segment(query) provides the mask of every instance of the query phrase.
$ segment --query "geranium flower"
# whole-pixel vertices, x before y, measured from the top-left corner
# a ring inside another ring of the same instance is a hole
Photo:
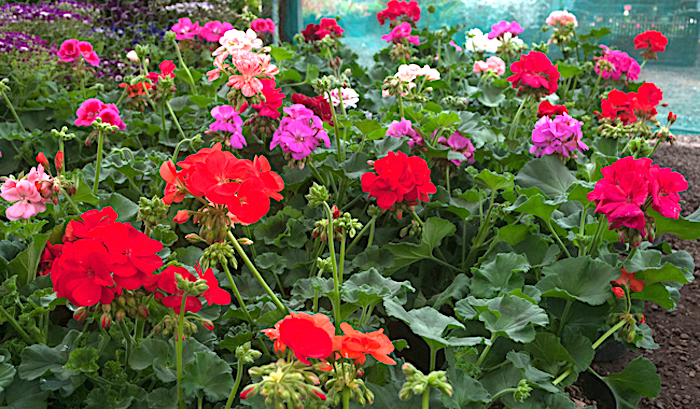
[[[63,62],[72,62],[80,55],[80,51],[78,47],[79,40],[75,39],[68,39],[61,44],[57,53],[57,55],[61,60]]]
[[[258,19],[251,21],[251,29],[258,33],[265,33],[274,34],[275,30],[275,24],[273,20],[268,18],[265,19],[259,18]]]
[[[147,235],[127,224],[117,223],[111,225],[103,241],[110,254],[113,275],[117,284],[125,289],[132,290],[140,288],[148,277],[163,264],[161,258],[156,254],[164,249],[162,243],[157,240],[151,239]]]
[[[391,208],[396,204],[404,201],[411,205],[415,204],[419,201],[429,202],[428,195],[437,192],[435,185],[430,182],[430,171],[425,160],[417,156],[409,156],[402,152],[390,152],[384,157],[374,162],[374,169],[376,173],[367,172],[362,175],[361,182],[363,192],[368,193],[370,198],[375,197],[379,207],[386,210]]]
[[[15,202],[5,210],[5,215],[8,219],[13,221],[23,219],[29,219],[41,213],[46,210],[46,205],[43,198],[37,188],[36,184],[24,179],[17,180],[13,179],[7,179],[0,189],[1,189],[0,197],[9,202]]]
[[[612,291],[617,298],[624,298],[625,294],[624,290],[621,287],[627,288],[630,291],[635,292],[639,292],[643,291],[644,287],[644,281],[636,278],[634,273],[628,273],[623,267],[621,270],[621,276],[616,280],[609,282],[614,286],[620,286],[618,287],[613,287]]]
[[[211,115],[216,121],[209,126],[208,133],[223,132],[227,135],[229,135],[229,145],[235,149],[241,149],[248,144],[247,143],[243,135],[243,120],[233,107],[229,105],[215,106],[211,111]]]
[[[590,149],[582,141],[582,130],[583,122],[579,121],[566,114],[558,115],[553,119],[548,116],[541,117],[536,123],[532,133],[532,141],[533,145],[530,149],[530,153],[534,154],[536,158],[544,155],[557,154],[568,159],[573,153],[573,157],[577,151],[584,151]]]
[[[233,54],[239,51],[247,51],[249,52],[255,49],[260,49],[263,45],[262,40],[258,38],[256,32],[250,29],[245,31],[241,31],[234,28],[225,32],[219,40],[221,46],[211,54],[215,57],[226,52],[229,54]]]
[[[657,165],[653,165],[649,171],[649,188],[652,199],[651,207],[658,212],[664,217],[677,220],[680,216],[681,210],[679,193],[688,189],[688,183],[684,176],[680,173],[674,171],[670,168],[662,168]]]
[[[197,33],[201,38],[209,42],[218,43],[221,38],[225,33],[234,28],[231,24],[227,22],[215,21],[209,21],[202,26]]]
[[[171,27],[171,31],[176,32],[176,40],[188,40],[193,39],[198,34],[200,29],[198,21],[193,23],[189,17],[185,17],[178,19],[178,22]]]
[[[149,72],[147,76],[153,83],[157,83],[161,78],[175,78],[174,70],[178,67],[170,60],[163,60],[159,65],[160,73],[154,72]]]
[[[332,352],[332,337],[322,329],[315,326],[311,321],[298,318],[290,318],[282,321],[279,329],[281,342],[294,351],[296,358],[303,363],[310,365],[309,358],[316,359],[322,359],[328,357]]]
[[[409,43],[418,46],[420,45],[419,36],[415,36],[411,35],[413,27],[408,22],[404,22],[392,29],[390,33],[380,37],[384,40],[391,43],[401,43],[401,41],[405,39]]]
[[[314,112],[314,115],[318,116],[322,121],[327,123],[333,127],[333,117],[330,104],[325,98],[324,96],[309,97],[303,94],[296,93],[292,95],[292,104],[301,104]]]
[[[399,138],[404,136],[410,138],[409,146],[412,150],[418,147],[423,147],[425,144],[423,137],[413,128],[411,121],[406,119],[402,117],[400,122],[395,120],[389,125],[385,136],[390,136],[394,137]]]
[[[359,94],[355,90],[351,88],[343,87],[341,91],[343,106],[346,108],[356,108],[359,101]],[[333,106],[339,106],[341,102],[341,98],[339,98],[338,93],[338,89],[333,89],[330,93]]]
[[[538,98],[556,92],[558,87],[559,73],[557,69],[543,52],[536,51],[532,51],[527,54],[521,55],[520,59],[514,62],[511,66],[512,75],[506,79],[512,83],[513,88],[518,90],[520,94],[524,93],[528,93]]]
[[[476,150],[471,141],[466,137],[462,135],[459,131],[455,131],[448,139],[442,136],[438,138],[438,143],[450,147],[452,151],[463,155],[464,159],[452,159],[451,162],[459,167],[461,163],[465,161],[469,164],[473,164],[475,161],[475,156],[474,154]]]
[[[290,107],[282,109],[289,116],[282,119],[278,128],[274,133],[270,146],[271,151],[277,146],[281,146],[283,152],[289,153],[294,160],[301,160],[309,156],[316,148],[322,144],[328,148],[330,147],[330,140],[327,133],[323,128],[321,119],[313,113],[313,111],[300,104],[295,104]]]
[[[121,130],[125,130],[126,124],[121,120],[119,110],[115,104],[105,104],[101,101],[95,98],[91,98],[84,101],[78,109],[76,113],[77,118],[74,122],[76,126],[91,126],[94,121],[99,117],[104,122],[117,127]]]
[[[466,42],[465,47],[467,51],[478,53],[488,52],[489,53],[496,53],[501,44],[501,42],[495,39],[491,39],[478,28],[467,30],[466,37]]]
[[[601,116],[607,118],[620,120],[625,125],[637,120],[629,95],[619,90],[613,90],[608,93],[607,97],[601,100]]]
[[[506,33],[512,34],[512,36],[516,36],[520,34],[524,31],[520,25],[515,21],[509,22],[504,20],[492,25],[490,33],[488,35],[488,39],[503,38]]]
[[[479,60],[475,61],[473,67],[473,73],[477,73],[486,72],[490,71],[494,73],[498,76],[504,75],[506,68],[505,63],[500,57],[496,56],[492,56],[485,60],[487,61]]]
[[[321,40],[317,33],[320,28],[319,24],[310,23],[301,32],[304,38],[305,42],[312,43]]]
[[[648,30],[637,35],[634,39],[634,45],[636,50],[643,50],[641,54],[646,59],[650,59],[657,60],[657,53],[665,51],[668,44],[668,38],[659,31],[655,30]]]
[[[608,46],[600,45],[601,49],[603,49],[603,54],[601,57],[597,57],[597,61],[594,67],[595,72],[603,79],[608,79],[619,80],[624,73],[626,81],[633,81],[637,80],[641,69],[637,62],[625,52],[617,50],[611,50]],[[611,71],[604,68],[606,67],[600,63],[602,59],[614,68]]]
[[[264,101],[253,106],[260,116],[264,116],[275,119],[280,117],[279,107],[280,109],[283,104],[283,100],[285,96],[282,92],[281,88],[276,88],[276,82],[272,79],[259,79],[263,85],[262,93],[264,97]]]
[[[377,18],[380,25],[385,25],[386,20],[390,20],[390,24],[394,24],[398,20],[403,20],[410,23],[413,26],[420,20],[421,12],[417,1],[414,0],[410,1],[404,1],[390,0],[387,4],[387,8],[377,14]]]
[[[252,55],[234,60],[234,65],[240,74],[230,76],[227,84],[232,87],[241,91],[242,94],[246,97],[251,97],[262,91],[263,85],[259,77],[262,73],[262,68],[254,53]]]
[[[545,22],[551,27],[565,27],[571,25],[574,27],[578,27],[578,22],[576,16],[566,10],[558,10],[550,13]]]
[[[345,30],[339,26],[336,19],[332,18],[322,18],[320,22],[318,31],[316,33],[319,39],[322,39],[329,35],[334,38],[338,38],[342,36]]]
[[[320,329],[330,337],[335,336],[335,328],[329,317],[327,315],[319,313],[313,314],[291,312],[286,317],[276,323],[273,328],[261,330],[273,343],[273,347],[278,354],[285,352],[287,345],[283,343],[280,337],[280,325],[286,320],[294,318],[295,319],[301,319],[310,321],[315,327]]]
[[[387,336],[383,332],[383,328],[377,331],[366,333],[361,332],[354,329],[347,323],[344,322],[339,325],[345,335],[337,336],[333,338],[333,350],[338,352],[341,357],[355,360],[356,365],[360,366],[364,364],[366,360],[366,355],[370,355],[378,361],[388,365],[394,365],[397,363],[387,355],[394,351],[394,346]]]
[[[560,115],[566,113],[568,114],[568,108],[564,105],[554,105],[550,102],[544,99],[539,105],[537,114],[538,118],[545,116],[549,116]]]

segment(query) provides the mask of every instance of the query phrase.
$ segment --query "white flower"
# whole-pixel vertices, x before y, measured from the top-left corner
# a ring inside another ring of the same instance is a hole
[[[356,108],[359,101],[359,95],[354,89],[350,88],[342,88],[341,91],[344,108]],[[340,105],[340,100],[338,97],[338,90],[334,88],[331,92],[331,100],[334,107]]]
[[[497,44],[497,49],[500,48],[503,43],[510,43],[511,47],[518,50],[524,48],[525,48],[525,44],[523,40],[509,32],[505,32],[503,36],[503,42],[499,40],[493,39]]]
[[[419,75],[426,76],[428,81],[435,81],[440,79],[441,77],[439,72],[435,69],[433,69],[427,65],[424,65]]]
[[[138,62],[139,60],[139,58],[135,50],[130,50],[126,55],[127,59],[128,59],[133,62]]]
[[[465,46],[466,50],[473,52],[481,52],[496,53],[498,48],[500,45],[500,41],[493,39],[488,39],[488,35],[483,33],[480,29],[476,28],[469,30],[466,34],[466,42]]]

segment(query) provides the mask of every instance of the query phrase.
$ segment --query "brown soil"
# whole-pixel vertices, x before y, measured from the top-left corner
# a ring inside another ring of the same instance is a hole
[[[654,400],[643,398],[639,408],[647,409],[700,408],[700,279],[700,270],[696,267],[695,275],[696,280],[682,289],[680,301],[674,311],[667,311],[659,306],[647,303],[645,310],[646,322],[653,329],[654,339],[660,346],[658,350],[645,352],[643,355],[653,361],[657,367],[661,377],[662,387],[660,396]],[[669,166],[683,173],[689,182],[690,189],[682,194],[683,215],[688,215],[700,207],[700,135],[680,136],[673,146],[661,145],[653,156],[654,160],[663,166]],[[673,248],[686,250],[694,257],[696,265],[700,267],[700,241],[683,241],[673,237],[666,237]],[[625,357],[611,363],[595,364],[594,369],[602,375],[619,372],[636,356],[631,353]]]

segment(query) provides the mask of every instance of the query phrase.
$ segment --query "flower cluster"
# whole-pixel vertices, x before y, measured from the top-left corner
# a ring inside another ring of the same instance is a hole
[[[26,59],[30,56],[45,56],[47,60],[56,57],[57,51],[45,40],[35,35],[11,31],[2,31],[0,34],[0,55],[7,56],[11,53],[17,52]],[[20,59],[18,55],[14,55],[10,58],[15,58]]]
[[[337,20],[330,18],[322,18],[319,24],[309,23],[305,29],[301,32],[305,41],[308,43],[313,43],[323,39],[329,36],[334,39],[342,37],[345,31],[343,28],[338,25]]]
[[[0,190],[0,197],[9,202],[15,202],[5,210],[5,216],[10,220],[30,219],[46,210],[46,203],[51,202],[54,194],[53,188],[54,184],[53,179],[44,171],[44,167],[41,164],[36,167],[32,167],[29,173],[19,179],[12,177],[5,180]]]
[[[310,109],[324,122],[332,126],[333,126],[333,121],[332,108],[325,96],[309,97],[303,94],[296,93],[292,95],[292,104],[301,104]]]
[[[380,208],[386,210],[390,209],[397,204],[404,202],[410,206],[415,204],[419,201],[426,202],[430,201],[428,195],[436,193],[436,187],[431,181],[431,172],[425,160],[418,156],[409,156],[402,152],[389,152],[386,157],[376,160],[373,165],[375,172],[365,172],[361,178],[361,185],[363,192],[368,193],[370,197],[375,197]]]
[[[38,3],[5,3],[0,9],[0,19],[3,23],[8,24],[25,21],[45,21],[50,22],[59,21],[55,24],[68,24],[79,22],[89,26],[95,23],[91,17],[96,14],[96,7],[91,4],[82,3],[75,1],[62,1],[64,0],[50,3],[46,2]]]
[[[648,158],[642,158],[624,157],[601,170],[603,177],[597,182],[593,191],[588,194],[588,200],[595,202],[597,212],[605,215],[613,228],[617,229],[626,228],[638,230],[639,237],[632,241],[632,245],[637,245],[641,242],[641,238],[654,235],[653,226],[645,217],[646,210],[650,206],[664,217],[678,220],[681,210],[679,192],[685,191],[689,187],[683,175],[668,168],[662,168],[657,164],[652,164],[652,160]]]
[[[645,285],[644,281],[636,278],[634,273],[628,273],[626,269],[622,268],[621,271],[621,276],[617,279],[609,283],[614,286],[612,291],[616,297],[620,299],[625,298],[627,292],[639,292],[643,291]]]
[[[423,138],[413,127],[411,121],[402,117],[400,122],[395,120],[389,125],[385,136],[390,136],[398,138],[403,137],[407,137],[410,139],[408,143],[411,150],[424,147],[425,143]]]
[[[258,33],[265,33],[274,34],[275,30],[275,24],[273,20],[269,18],[258,18],[258,19],[251,21],[251,29]]]
[[[241,149],[248,144],[247,143],[243,135],[243,121],[238,112],[230,105],[215,106],[211,111],[211,114],[215,121],[214,123],[210,124],[209,129],[205,132],[210,134],[218,132],[223,133],[224,137],[228,139],[228,145],[235,149]]]
[[[76,126],[91,126],[96,119],[100,118],[103,123],[106,123],[116,127],[121,130],[126,129],[126,124],[122,121],[118,107],[114,104],[106,104],[99,100],[94,98],[91,98],[84,101],[78,109],[76,113],[77,118],[74,122]]]
[[[424,81],[435,81],[441,78],[440,73],[426,64],[422,67],[416,64],[403,64],[398,67],[397,72],[393,77],[388,77],[388,80],[385,79],[382,91],[382,97],[388,97],[395,95],[407,96],[409,91],[417,87],[417,84],[413,81],[420,77],[424,77]]]
[[[475,161],[475,152],[476,150],[470,139],[462,135],[459,131],[455,131],[448,139],[443,136],[439,137],[437,142],[450,148],[454,152],[461,154],[465,158],[461,159],[452,159],[451,162],[459,167],[461,163],[465,161],[469,164],[473,164]]]
[[[496,76],[500,76],[504,74],[506,69],[505,63],[500,57],[496,56],[491,56],[484,61],[480,60],[475,61],[473,67],[473,73],[485,73],[490,72],[496,75]]]
[[[334,107],[339,106],[342,99],[342,103],[345,108],[356,108],[359,101],[359,95],[354,89],[346,87],[342,87],[340,92],[341,96],[340,98],[338,94],[338,89],[334,89],[330,91],[331,102]]]
[[[499,39],[503,40],[506,36],[506,33],[508,33],[513,37],[514,37],[520,34],[524,31],[522,27],[515,21],[509,22],[504,20],[491,26],[491,30],[488,35],[488,39],[492,40],[495,39]]]
[[[548,116],[559,115],[566,113],[568,114],[568,108],[564,105],[553,105],[550,101],[544,100],[539,104],[537,116],[540,118],[544,116]]]
[[[210,21],[204,24],[199,30],[196,34],[202,39],[212,43],[217,43],[225,33],[234,28],[230,23],[216,20],[214,21]]]
[[[397,25],[400,21],[409,23],[411,26],[415,27],[416,23],[420,20],[421,12],[417,1],[414,0],[410,1],[406,1],[390,0],[387,4],[387,8],[377,14],[377,18],[381,26],[384,25],[387,19],[389,20],[391,26]]]
[[[634,39],[634,45],[636,50],[642,50],[641,55],[646,59],[657,60],[657,53],[665,51],[668,44],[668,38],[658,31],[654,30],[649,30],[637,35]]]
[[[466,42],[465,47],[467,51],[478,53],[496,53],[501,44],[500,40],[494,39],[490,39],[488,34],[483,33],[479,28],[473,28],[466,32]]]
[[[63,42],[58,50],[57,55],[62,62],[72,62],[81,57],[89,64],[93,66],[99,66],[100,60],[98,56],[89,42],[81,41],[74,39],[68,39]]]
[[[158,241],[150,238],[127,223],[117,222],[117,213],[110,207],[106,207],[101,210],[91,210],[82,214],[79,220],[72,220],[67,224],[60,251],[54,251],[55,257],[51,265],[50,276],[58,296],[68,299],[75,306],[86,307],[98,304],[110,304],[115,297],[120,295],[126,290],[136,290],[142,287],[163,263],[157,253],[163,249],[163,245]]]
[[[176,164],[182,169],[178,171],[175,164],[170,160],[163,163],[160,168],[160,176],[167,182],[163,201],[168,204],[181,202],[188,193],[206,200],[213,206],[224,206],[226,213],[225,228],[234,223],[249,224],[255,223],[269,211],[270,199],[282,200],[281,194],[284,184],[280,176],[271,170],[269,163],[265,157],[256,156],[253,161],[237,158],[230,152],[222,150],[221,144],[217,144],[212,148],[203,148]],[[214,214],[212,209],[208,209],[197,216],[200,220]]]
[[[314,114],[314,112],[301,104],[295,104],[290,107],[283,108],[284,113],[288,115],[282,119],[278,129],[274,132],[270,147],[271,150],[277,146],[281,146],[283,152],[289,153],[294,160],[302,160],[310,155],[316,148],[322,144],[327,147],[330,147],[330,141],[327,133],[323,128],[323,124],[320,118]]]
[[[607,97],[601,101],[601,111],[600,116],[612,120],[619,120],[625,125],[640,120],[652,120],[657,113],[656,107],[661,102],[663,95],[662,91],[656,87],[654,83],[644,83],[638,88],[637,92],[632,92],[626,93],[619,90],[613,90],[608,93]]]
[[[209,305],[227,305],[231,303],[231,297],[229,293],[219,287],[219,282],[211,268],[203,271],[197,263],[195,266],[196,276],[183,267],[170,265],[157,275],[153,275],[143,284],[146,290],[154,294],[154,298],[165,306],[173,309],[176,314],[180,314],[183,301],[185,306],[185,312],[197,313],[202,309],[202,303],[198,297],[203,297]],[[193,291],[186,294],[179,284],[180,280],[194,283]]]
[[[348,324],[343,322],[339,325],[345,335],[335,335],[335,328],[329,317],[319,313],[311,315],[306,313],[297,313],[293,312],[275,324],[274,328],[262,330],[264,334],[270,338],[277,353],[283,353],[288,347],[294,352],[297,359],[306,364],[310,364],[309,359],[328,359],[334,351],[336,360],[342,358],[353,360],[358,367],[365,363],[367,354],[373,357],[378,361],[390,365],[397,363],[387,355],[394,351],[394,346],[382,330],[366,333],[355,330]]]
[[[566,114],[558,115],[553,119],[548,116],[543,116],[538,120],[532,133],[532,141],[533,145],[529,151],[537,157],[545,155],[557,154],[564,158],[576,157],[576,151],[584,151],[590,149],[582,141],[583,136],[582,131],[583,122],[579,121]]]
[[[570,25],[573,27],[578,27],[578,22],[576,16],[566,10],[552,11],[545,21],[548,26],[558,28],[556,27],[563,28]]]
[[[517,89],[519,94],[526,93],[538,98],[555,93],[558,87],[559,73],[557,68],[544,53],[537,51],[532,51],[527,54],[523,54],[520,58],[511,65],[512,76],[508,77],[507,80],[512,83],[513,88]]]
[[[608,46],[600,45],[603,50],[603,55],[596,58],[596,63],[594,67],[595,73],[604,79],[619,80],[624,73],[626,82],[637,80],[641,69],[637,62],[625,52],[618,50],[611,50]]]
[[[193,23],[189,17],[179,18],[178,22],[171,27],[172,32],[176,33],[176,40],[189,40],[194,39],[197,34],[198,34],[200,29],[199,22],[195,22]]]
[[[280,88],[276,88],[276,82],[271,79],[261,79],[263,86],[262,92],[263,99],[260,103],[252,105],[257,112],[258,115],[275,119],[280,117],[279,107],[281,109],[285,95]]]
[[[392,29],[390,33],[385,35],[381,37],[385,41],[396,44],[402,43],[405,39],[407,43],[412,44],[416,46],[420,46],[419,36],[415,35],[411,35],[413,28],[408,22],[403,22]]]

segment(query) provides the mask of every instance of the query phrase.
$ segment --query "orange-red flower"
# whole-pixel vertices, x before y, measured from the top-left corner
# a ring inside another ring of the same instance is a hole
[[[644,287],[644,281],[636,278],[634,273],[628,273],[624,267],[621,271],[621,276],[616,280],[610,282],[614,286],[618,286],[627,288],[633,292],[639,292],[643,291]],[[624,298],[624,291],[620,291],[619,287],[614,287],[613,292],[617,298]]]
[[[300,318],[287,318],[281,321],[279,328],[280,339],[281,343],[293,350],[297,359],[306,364],[310,364],[309,358],[318,359],[327,358],[332,352],[332,336],[322,328],[319,327],[311,320]]]
[[[390,365],[394,365],[397,363],[387,355],[394,351],[394,346],[389,339],[383,332],[383,328],[376,331],[365,333],[355,330],[348,324],[343,322],[339,325],[345,335],[333,337],[333,350],[338,352],[341,357],[355,360],[356,364],[361,365],[366,361],[366,355],[370,355],[380,362]]]
[[[335,336],[335,327],[328,316],[320,313],[313,314],[290,312],[290,314],[275,324],[274,328],[265,329],[261,331],[273,341],[273,347],[277,353],[284,353],[286,349],[287,345],[284,344],[280,338],[280,327],[283,321],[294,318],[308,320],[316,327],[321,329],[331,337]]]

